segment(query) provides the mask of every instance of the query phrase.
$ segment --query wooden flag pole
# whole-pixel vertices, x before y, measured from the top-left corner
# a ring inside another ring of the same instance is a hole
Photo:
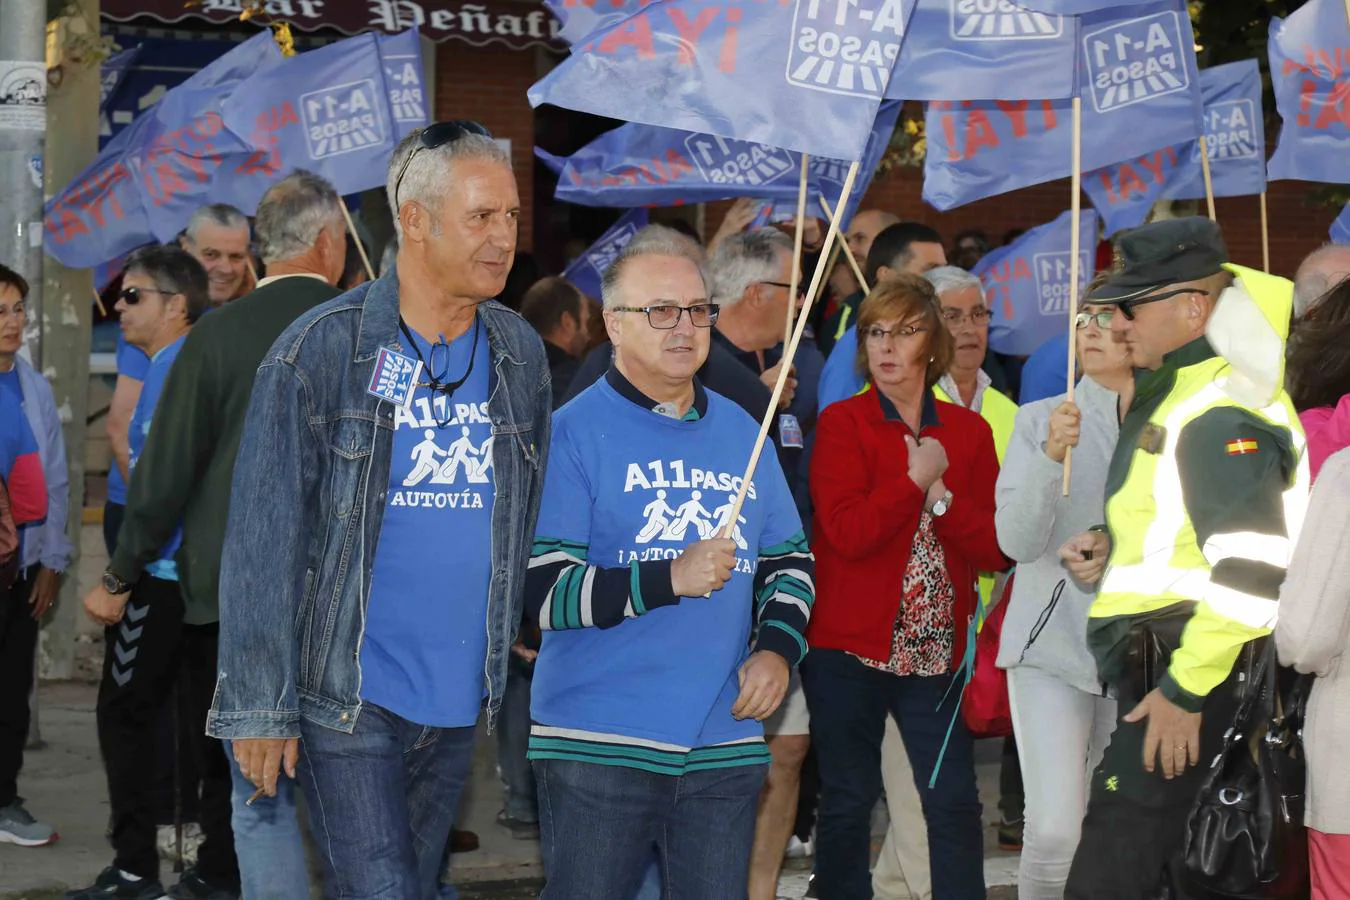
[[[799,189],[796,212],[793,260],[790,277],[789,301],[787,307],[784,340],[785,348],[793,333],[794,315],[796,311],[804,236],[804,225],[808,178],[809,155],[802,153]]]
[[[1266,192],[1262,191],[1259,196],[1263,268],[1265,273],[1270,273],[1267,196]],[[1346,2],[1350,5],[1350,0]]]
[[[1067,398],[1070,403],[1075,401],[1077,316],[1079,303],[1080,264],[1081,152],[1081,96],[1076,94],[1072,101],[1071,236],[1070,282],[1069,301],[1069,345],[1067,365]],[[1066,450],[1062,484],[1062,495],[1069,496],[1072,460],[1072,446]]]
[[[342,211],[347,228],[353,239],[369,278],[374,281],[377,277],[362,242],[357,234],[352,217],[345,203],[340,200],[339,205]]]
[[[1202,166],[1202,171],[1206,197],[1208,216],[1211,221],[1217,222],[1210,164],[1207,149],[1206,137],[1202,134],[1199,138],[1199,149]]]
[[[99,310],[101,315],[105,318],[108,318],[108,313],[104,305],[99,292],[96,288],[91,288],[96,305]]]
[[[790,340],[785,346],[779,372],[767,411],[760,425],[760,429],[722,536],[726,538],[732,537],[771,425],[777,413],[780,399],[790,372],[792,362],[808,322],[811,305],[827,272],[826,262],[838,237],[839,219],[837,212],[845,207],[851,194],[860,164],[856,160],[850,166],[844,182],[836,214],[831,214],[829,226],[807,295],[807,302],[800,314]]]
[[[862,271],[850,248],[845,240],[840,240],[836,249],[836,254],[841,249],[846,258],[858,284],[864,295],[870,292]],[[827,216],[833,218],[834,214],[826,197],[822,194],[819,201],[823,210]]]

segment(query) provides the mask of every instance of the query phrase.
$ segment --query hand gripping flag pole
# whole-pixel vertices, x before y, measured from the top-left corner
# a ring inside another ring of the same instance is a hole
[[[1077,319],[1080,285],[1080,246],[1081,166],[1081,97],[1076,93],[1072,100],[1071,199],[1070,274],[1069,303],[1069,336],[1067,368],[1067,400],[1072,403],[1075,397]],[[1073,447],[1066,448],[1062,485],[1062,495],[1069,496]]]
[[[800,179],[797,202],[795,225],[794,249],[786,316],[784,341],[785,349],[792,336],[799,287],[804,230],[805,209],[808,183],[808,174],[809,154],[802,153]]]
[[[741,511],[771,425],[777,413],[781,396],[791,369],[791,364],[804,333],[811,307],[827,271],[826,262],[839,235],[839,213],[847,206],[860,164],[855,160],[849,166],[838,205],[830,218],[829,226],[807,295],[807,301],[800,314],[790,340],[785,347],[773,392],[748,463],[722,536],[730,539]]]

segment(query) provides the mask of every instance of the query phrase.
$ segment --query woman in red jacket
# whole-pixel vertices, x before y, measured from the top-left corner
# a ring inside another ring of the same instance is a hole
[[[952,361],[953,341],[941,322],[937,296],[926,280],[906,274],[874,288],[858,311],[859,369],[868,375],[872,389],[828,408],[819,419],[809,481],[813,500],[817,595],[807,639],[812,650],[801,668],[822,781],[816,855],[816,881],[827,900],[870,900],[870,816],[881,789],[880,757],[886,715],[896,717],[918,784],[928,831],[934,900],[973,900],[984,897],[981,810],[975,779],[972,739],[960,721],[950,730],[960,689],[945,697],[964,650],[967,625],[977,602],[976,573],[1007,568],[996,539],[994,490],[998,467],[991,431],[978,414],[934,398],[931,388]],[[948,743],[935,787],[927,787],[945,739]]]

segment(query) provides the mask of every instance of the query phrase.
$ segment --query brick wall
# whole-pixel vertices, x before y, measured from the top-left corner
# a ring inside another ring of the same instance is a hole
[[[1011,228],[1028,228],[1051,220],[1069,208],[1069,182],[1055,182],[972,203],[946,213],[937,212],[921,200],[921,176],[915,169],[895,170],[873,183],[863,206],[889,209],[907,219],[915,219],[939,229],[949,246],[956,233],[967,228],[981,228],[996,243]],[[1268,195],[1271,270],[1290,277],[1304,255],[1328,240],[1327,233],[1337,211],[1309,205],[1305,199],[1311,185],[1295,182],[1274,182]],[[1259,268],[1261,264],[1260,210],[1258,197],[1218,198],[1215,211],[1226,237],[1233,260]],[[709,229],[716,229],[728,204],[717,204],[708,214]],[[1199,202],[1200,214],[1204,214],[1204,201]],[[1083,208],[1090,208],[1084,195]]]
[[[519,233],[519,249],[532,250],[533,227],[534,114],[527,101],[526,92],[536,79],[534,53],[492,46],[477,48],[447,41],[438,45],[436,61],[436,120],[468,118],[482,122],[496,137],[510,140],[522,211]]]

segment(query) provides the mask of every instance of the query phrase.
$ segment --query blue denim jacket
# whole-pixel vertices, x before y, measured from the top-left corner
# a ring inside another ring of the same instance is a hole
[[[235,470],[221,573],[219,667],[208,732],[219,738],[299,737],[301,719],[351,733],[362,708],[360,654],[372,571],[390,473],[394,420],[394,405],[367,392],[381,347],[407,353],[400,340],[397,279],[391,275],[359,287],[303,315],[279,337],[258,370]],[[520,622],[524,581],[541,494],[550,427],[551,383],[542,341],[521,317],[496,302],[478,307],[492,350],[489,397],[496,490],[492,518],[492,569],[486,626],[489,636],[485,673],[490,723],[501,703],[510,648]],[[443,584],[453,591],[455,574],[446,571]]]

